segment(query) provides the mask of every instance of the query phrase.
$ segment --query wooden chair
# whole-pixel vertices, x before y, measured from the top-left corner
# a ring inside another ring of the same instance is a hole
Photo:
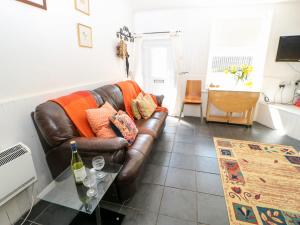
[[[180,114],[180,119],[183,112],[185,103],[186,104],[197,105],[199,104],[200,106],[200,111],[201,121],[203,116],[202,108],[201,89],[201,80],[187,80],[186,88],[185,97],[183,101]]]

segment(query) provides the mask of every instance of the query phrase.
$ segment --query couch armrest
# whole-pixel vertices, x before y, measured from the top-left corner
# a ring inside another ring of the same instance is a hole
[[[73,138],[69,141],[76,141],[79,153],[91,153],[108,152],[112,152],[127,148],[128,146],[128,142],[123,138],[118,137],[106,139],[96,137],[92,138],[76,137],[77,138]],[[66,143],[69,144],[69,142]]]
[[[164,95],[152,95],[155,96],[158,104],[158,106],[162,106],[163,101],[164,97]]]
[[[46,155],[48,165],[54,179],[60,174],[70,165],[71,157],[70,141],[74,140],[77,144],[79,153],[83,160],[86,165],[91,168],[92,166],[92,158],[96,156],[101,155],[105,158],[105,163],[115,163],[120,164],[124,163],[125,157],[125,151],[127,150],[128,142],[124,139],[119,137],[108,139],[99,138],[95,137],[93,138],[75,137],[52,149]]]

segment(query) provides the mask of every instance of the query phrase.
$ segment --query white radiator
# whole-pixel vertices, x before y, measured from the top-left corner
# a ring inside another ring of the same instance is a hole
[[[0,152],[0,177],[1,181],[0,190],[0,206],[2,205],[19,193],[32,184],[37,181],[36,172],[34,166],[30,149],[20,142],[19,144]]]

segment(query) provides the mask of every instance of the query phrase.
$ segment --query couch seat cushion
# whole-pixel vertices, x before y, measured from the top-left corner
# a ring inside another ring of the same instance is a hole
[[[150,117],[153,118],[158,119],[164,121],[165,121],[168,115],[168,113],[166,112],[154,112],[154,114]]]
[[[143,120],[145,119],[135,121],[137,127],[139,131],[139,134],[148,134],[155,138],[157,138],[159,135],[164,125],[164,121],[159,119],[150,118],[150,119]]]
[[[151,148],[154,142],[154,138],[151,135],[147,134],[139,134],[136,139],[133,145],[129,147],[128,151],[132,151],[130,150],[134,149],[140,152],[146,157],[148,156],[151,151]]]
[[[118,176],[118,181],[123,182],[128,182],[137,178],[138,174],[140,171],[142,166],[145,161],[147,155],[150,153],[154,140],[152,136],[145,134],[141,134],[137,136],[136,140],[132,146],[130,146],[126,152],[126,157],[124,165],[121,171]]]

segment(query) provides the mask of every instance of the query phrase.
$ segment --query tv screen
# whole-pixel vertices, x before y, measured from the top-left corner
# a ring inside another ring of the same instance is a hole
[[[300,35],[296,36],[281,36],[279,42],[279,43],[277,54],[276,61],[296,62],[300,62]]]

